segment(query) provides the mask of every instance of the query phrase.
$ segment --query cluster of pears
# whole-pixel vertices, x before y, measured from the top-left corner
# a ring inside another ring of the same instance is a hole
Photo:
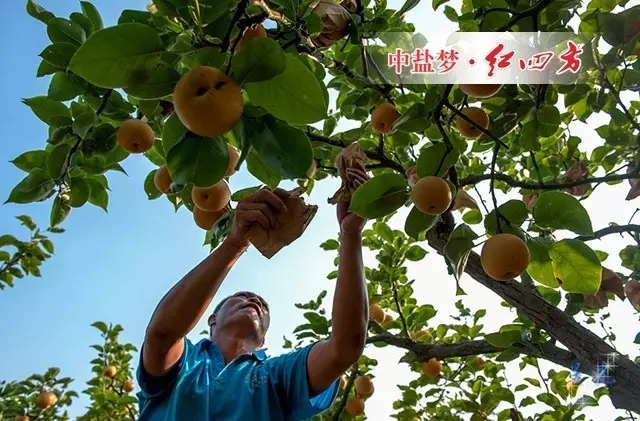
[[[491,237],[484,245],[481,254],[481,260],[484,271],[492,278],[499,281],[507,281],[522,274],[526,269],[529,263],[530,255],[528,248],[524,241],[512,234],[501,233]],[[443,178],[435,176],[427,176],[420,178],[410,176],[411,196],[414,206],[422,213],[433,216],[441,215],[451,207],[453,198],[451,189],[448,184]],[[473,124],[460,116],[456,116],[456,126],[461,135],[466,138],[471,139],[479,137],[484,132],[480,128],[487,130],[490,124],[490,119],[488,115],[481,107],[465,107],[461,111]],[[393,132],[395,123],[401,116],[395,106],[389,103],[382,103],[374,108],[371,117],[371,123],[374,130],[382,134],[388,134]],[[471,97],[481,99],[489,98],[496,94],[503,86],[499,84],[462,84],[458,86],[462,92]]]
[[[198,66],[184,74],[174,88],[173,97],[173,109],[182,123],[190,132],[203,137],[213,137],[225,134],[235,126],[242,116],[244,104],[241,88],[223,72],[210,66]],[[222,215],[229,201],[231,193],[225,179],[211,186],[192,188],[192,199],[195,206],[193,211],[194,219],[198,227],[209,230]],[[152,148],[156,139],[152,128],[142,119],[129,119],[122,124],[118,131],[118,143],[121,148],[132,154],[145,153]],[[154,176],[154,185],[163,194],[171,193],[171,175],[166,165],[159,167]],[[245,29],[242,37],[236,46],[235,51],[241,50],[249,40],[267,36],[266,30],[260,25]],[[238,150],[230,145],[227,145],[230,161],[225,176],[229,177],[235,173],[235,169],[240,157]]]
[[[355,396],[350,397],[347,401],[345,408],[345,411],[351,416],[355,417],[363,414],[365,410],[365,401],[374,394],[374,386],[371,377],[364,375],[360,375],[354,381]]]
[[[114,379],[118,373],[117,368],[113,365],[108,365],[103,371],[103,376],[110,379]],[[134,390],[136,384],[130,379],[126,379],[122,384],[122,390],[128,393]]]

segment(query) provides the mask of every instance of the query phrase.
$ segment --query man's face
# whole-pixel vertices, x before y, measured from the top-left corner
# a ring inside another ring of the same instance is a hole
[[[211,319],[217,329],[231,331],[242,336],[253,336],[262,344],[270,323],[269,306],[263,298],[254,293],[243,291],[228,297],[217,313]]]

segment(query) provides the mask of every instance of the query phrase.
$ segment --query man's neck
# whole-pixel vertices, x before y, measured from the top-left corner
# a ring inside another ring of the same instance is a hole
[[[255,351],[258,347],[249,339],[245,337],[222,334],[214,330],[214,334],[210,337],[211,341],[215,342],[219,348],[224,358],[225,364],[229,364],[234,359],[238,356],[244,354],[249,354]]]

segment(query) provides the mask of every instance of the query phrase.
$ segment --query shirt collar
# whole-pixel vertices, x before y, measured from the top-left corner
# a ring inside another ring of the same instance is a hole
[[[220,352],[219,348],[216,343],[207,338],[202,341],[202,345],[207,345],[213,349],[216,357],[222,360],[222,356]],[[265,361],[268,357],[266,353],[266,348],[262,349],[258,349],[250,354],[259,361],[261,362]]]

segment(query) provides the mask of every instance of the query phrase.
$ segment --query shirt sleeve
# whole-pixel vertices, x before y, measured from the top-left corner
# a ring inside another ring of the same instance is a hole
[[[325,411],[333,404],[339,389],[340,380],[338,379],[330,385],[327,389],[312,397],[310,392],[307,368],[307,360],[310,349],[316,344],[312,344],[304,348],[269,360],[269,376],[272,381],[276,382],[276,386],[287,399],[286,405],[289,415],[286,419],[297,420],[306,420]]]
[[[187,362],[195,358],[195,347],[189,339],[184,338],[184,349],[179,359],[176,363],[165,375],[158,377],[150,375],[144,368],[142,357],[143,354],[141,349],[138,368],[136,374],[138,383],[140,387],[142,397],[149,399],[161,396],[169,392],[180,377],[184,373]]]

